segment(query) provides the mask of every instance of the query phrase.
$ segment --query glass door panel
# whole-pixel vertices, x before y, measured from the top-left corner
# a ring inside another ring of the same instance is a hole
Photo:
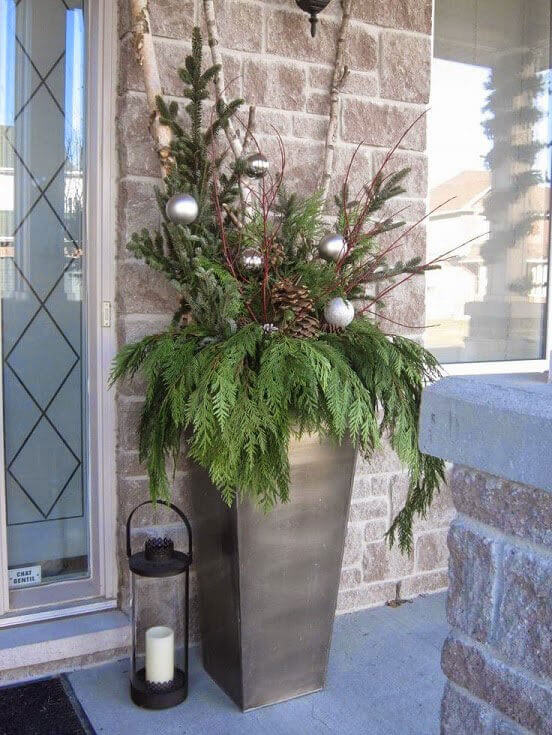
[[[8,551],[10,588],[14,590],[90,577],[89,516],[86,457],[87,438],[85,288],[83,247],[85,118],[84,110],[85,44],[83,5],[75,0],[0,0],[0,259],[2,376],[3,380],[4,482],[6,498],[6,528]]]

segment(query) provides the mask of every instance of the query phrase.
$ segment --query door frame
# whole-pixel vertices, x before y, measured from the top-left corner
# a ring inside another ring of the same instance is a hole
[[[61,602],[53,601],[29,606],[28,611],[19,608],[10,610],[7,568],[6,508],[3,441],[3,421],[0,421],[0,580],[0,627],[115,607],[118,584],[116,544],[116,414],[115,393],[107,388],[112,361],[117,348],[114,314],[116,245],[115,206],[117,191],[117,171],[115,119],[118,59],[117,0],[85,0],[87,78],[86,96],[87,100],[86,210],[85,221],[87,264],[86,272],[87,292],[88,434],[88,482],[90,502],[89,524],[91,580],[95,583],[83,597]],[[57,587],[62,588],[72,582],[61,582],[47,586],[53,591]],[[2,414],[2,383],[0,379],[0,418]],[[34,588],[17,592],[30,592]]]

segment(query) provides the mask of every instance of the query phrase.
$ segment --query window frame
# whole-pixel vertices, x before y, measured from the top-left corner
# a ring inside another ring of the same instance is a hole
[[[25,609],[10,607],[7,566],[6,501],[4,483],[4,452],[0,451],[0,627],[116,607],[118,576],[116,548],[116,416],[115,393],[107,388],[112,361],[117,348],[114,318],[116,245],[115,206],[117,190],[117,163],[115,143],[116,82],[118,45],[117,28],[117,5],[115,0],[85,0],[86,33],[87,135],[86,205],[85,222],[87,259],[88,410],[89,418],[88,481],[91,510],[89,517],[91,574],[88,588],[79,581],[53,583],[44,587],[17,591],[18,595],[40,589],[59,590],[72,585],[85,594],[68,599],[32,602],[32,594],[27,595],[30,604]],[[2,386],[0,380],[0,417],[2,413]],[[0,439],[3,443],[3,422],[0,420]]]

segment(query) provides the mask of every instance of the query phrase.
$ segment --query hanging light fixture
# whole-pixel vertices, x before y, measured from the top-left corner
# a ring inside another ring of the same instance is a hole
[[[310,14],[311,32],[312,37],[314,37],[316,33],[316,25],[318,21],[318,13],[325,9],[331,0],[296,0],[297,5],[304,11]]]

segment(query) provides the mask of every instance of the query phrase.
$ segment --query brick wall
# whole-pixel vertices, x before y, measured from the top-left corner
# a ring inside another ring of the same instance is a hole
[[[447,604],[448,621],[454,627],[443,648],[442,667],[448,678],[442,708],[442,735],[521,735],[525,733],[548,735],[552,730],[552,533],[550,525],[552,514],[552,492],[510,482],[473,469],[455,466],[452,479],[452,494],[458,514],[450,530],[450,585]]]
[[[314,187],[321,170],[331,68],[338,21],[338,0],[321,15],[316,40],[310,38],[308,20],[292,0],[227,0],[219,3],[219,19],[226,79],[231,93],[257,105],[257,138],[268,157],[276,156],[275,127],[281,135],[286,146],[288,183],[304,191]],[[346,56],[351,72],[344,89],[339,126],[335,181],[340,181],[358,141],[364,140],[353,173],[353,186],[370,178],[390,146],[425,107],[429,96],[431,0],[356,0]],[[369,462],[361,462],[356,477],[339,602],[340,612],[365,607],[395,597],[398,583],[403,597],[446,587],[447,554],[445,540],[450,511],[448,496],[445,492],[427,519],[417,525],[414,557],[408,559],[386,549],[382,534],[405,498],[406,476],[390,449],[383,450]],[[129,31],[128,0],[120,0],[120,74],[118,112],[120,175],[118,215],[118,327],[120,344],[164,327],[174,309],[175,295],[162,278],[127,256],[124,246],[133,230],[159,222],[152,189],[159,171],[147,128],[147,117],[141,72],[134,59]],[[151,0],[150,9],[164,94],[178,98],[182,88],[176,72],[189,50],[188,42],[194,23],[202,24],[200,3],[192,0]],[[118,396],[119,439],[118,446],[119,537],[129,509],[147,496],[147,478],[137,459],[135,427],[141,404],[141,385],[122,386]],[[414,222],[425,210],[427,169],[425,127],[420,123],[405,139],[395,158],[394,167],[412,167],[407,183],[408,193],[398,206],[409,204],[408,218]],[[412,279],[389,299],[387,315],[400,322],[423,324],[424,288],[422,279]],[[188,509],[185,462],[176,476],[175,499]],[[410,238],[406,249],[410,256],[425,251],[425,232],[420,227]],[[121,570],[122,604],[127,598],[127,579]],[[420,338],[418,330],[402,330]]]

